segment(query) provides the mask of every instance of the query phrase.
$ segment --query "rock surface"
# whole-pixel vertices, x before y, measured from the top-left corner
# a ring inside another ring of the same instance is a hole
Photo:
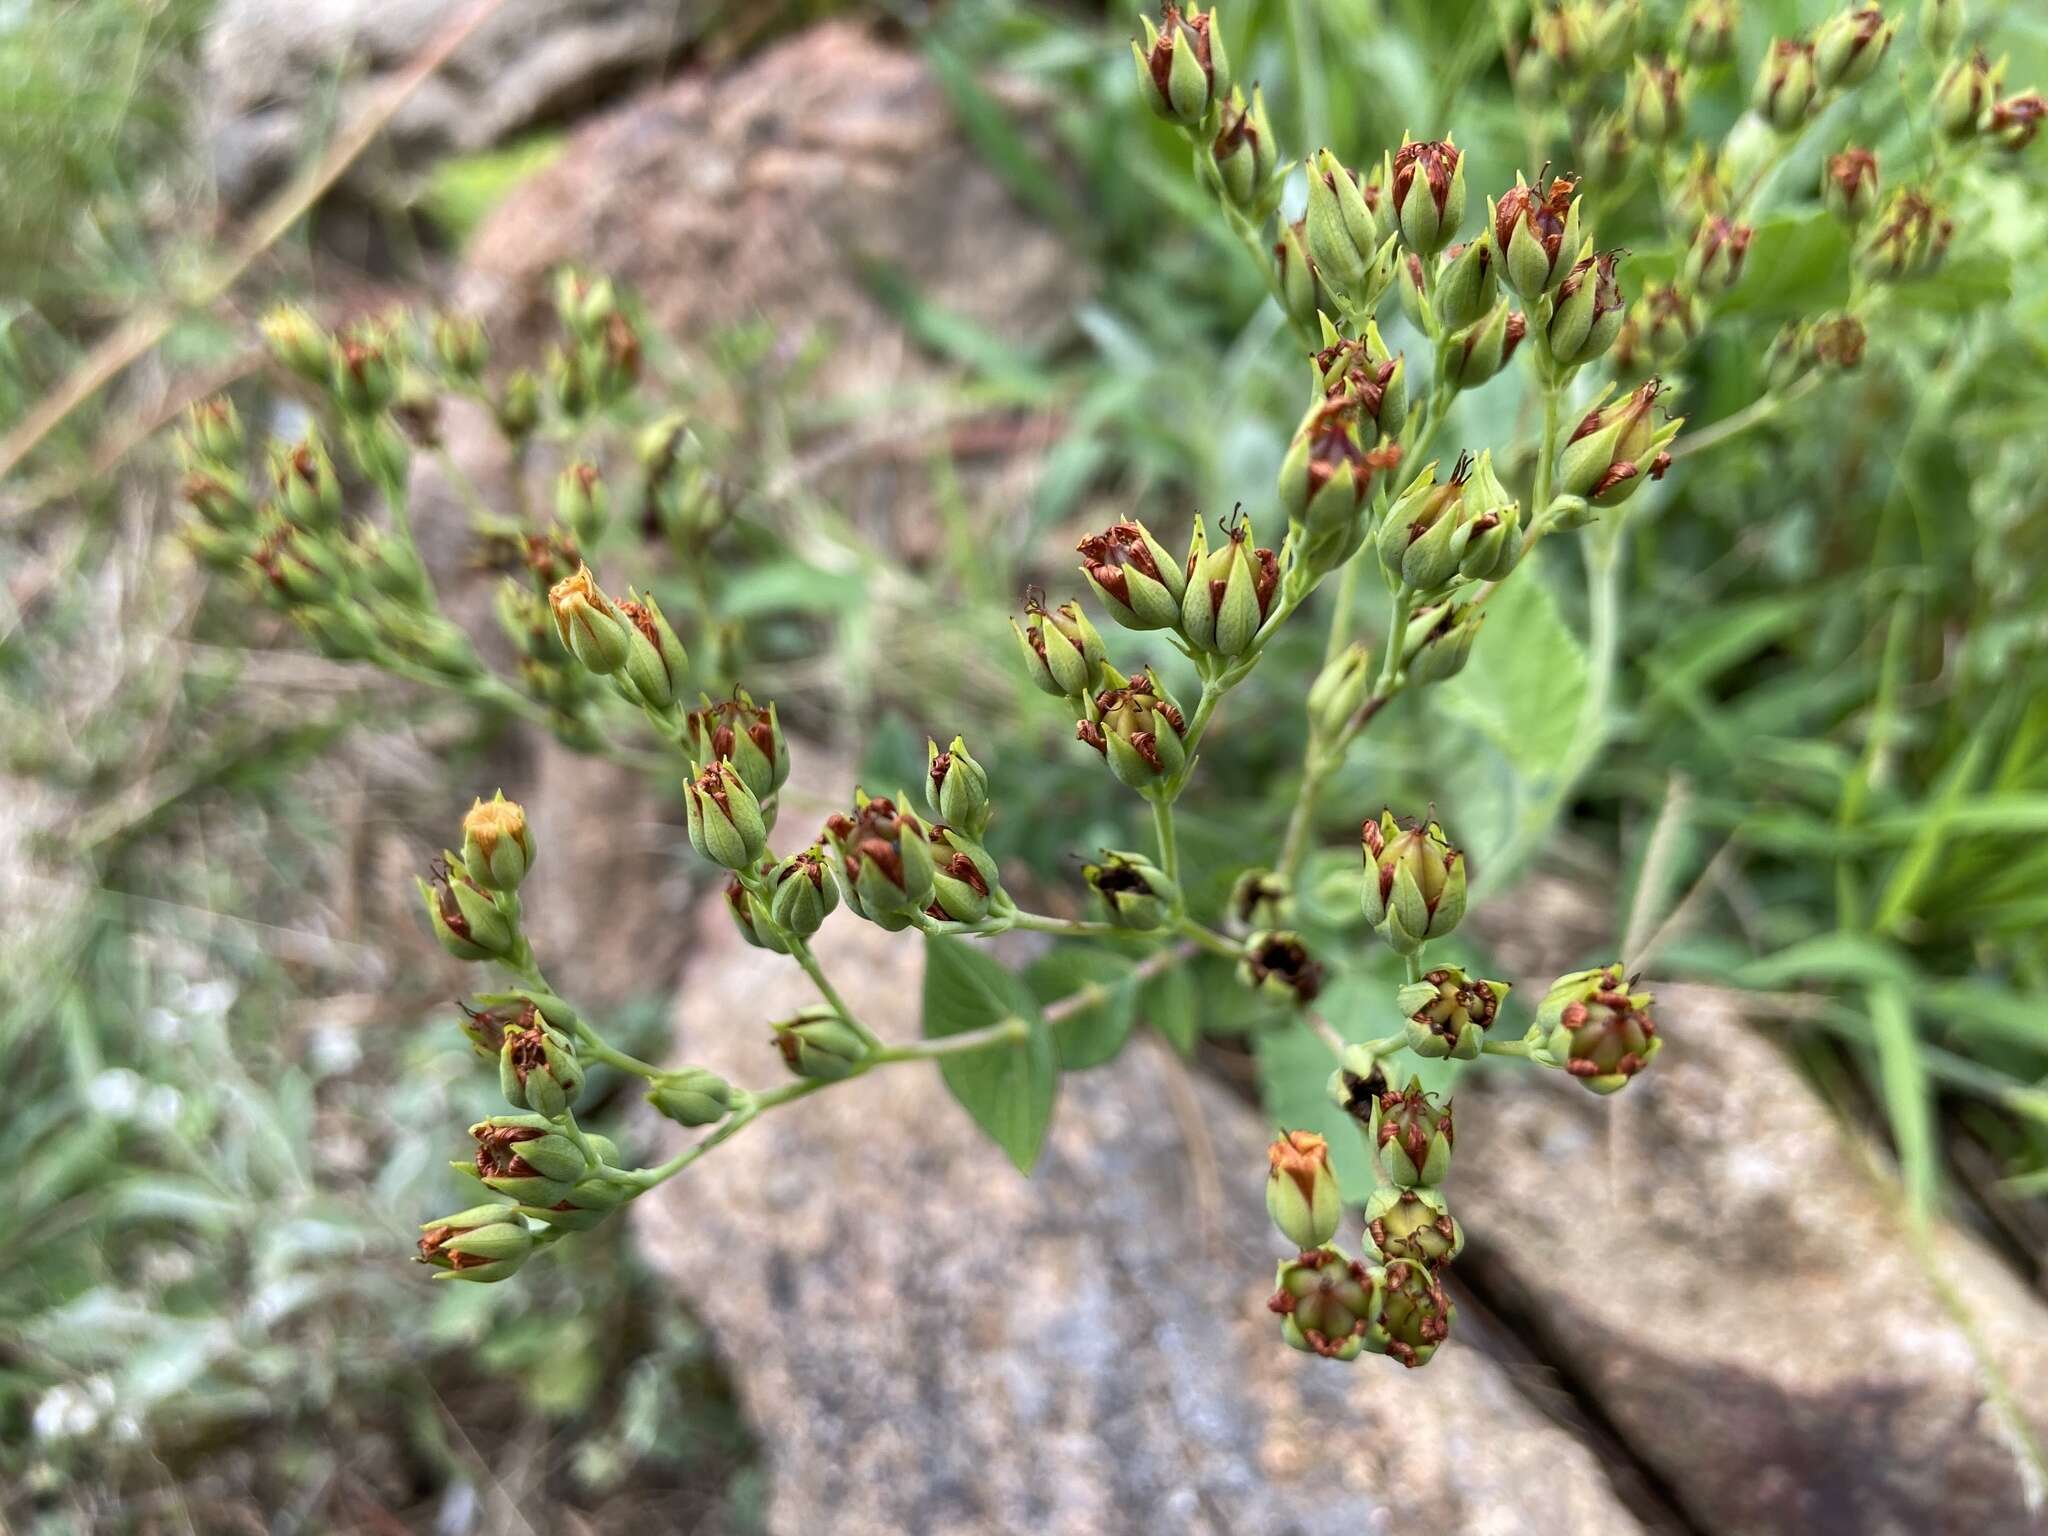
[[[1380,1358],[1345,1367],[1285,1350],[1264,1304],[1278,1255],[1262,1203],[1265,1130],[1254,1111],[1216,1084],[1190,1077],[1182,1084],[1200,1131],[1191,1143],[1170,1082],[1186,1070],[1157,1042],[1137,1040],[1110,1066],[1067,1078],[1043,1164],[1027,1182],[951,1102],[934,1068],[895,1066],[768,1116],[636,1208],[649,1255],[714,1329],[770,1464],[769,1530],[859,1536],[1214,1532],[1246,1536],[1409,1530],[1587,1536],[1640,1531],[1582,1446],[1531,1407],[1502,1369],[1466,1337],[1414,1374]],[[714,902],[702,913],[678,1007],[678,1055],[758,1086],[784,1080],[766,1023],[814,1000],[804,976],[787,959],[743,946]],[[891,1037],[916,1034],[922,945],[840,915],[820,934],[819,955],[856,1010]]]
[[[1459,1267],[1608,1418],[1701,1531],[1866,1536],[1964,1530],[2015,1536],[2048,1528],[2040,1488],[1988,1386],[1983,1360],[1995,1361],[2036,1443],[2048,1436],[2048,1312],[1989,1248],[1951,1227],[1938,1228],[1923,1262],[1883,1158],[1858,1147],[1783,1054],[1740,1017],[1734,995],[1697,987],[1658,988],[1667,1044],[1651,1073],[1620,1096],[1605,1101],[1547,1073],[1490,1071],[1461,1097],[1453,1195],[1471,1240]],[[1981,1348],[1976,1350],[1956,1307],[1965,1309]]]
[[[223,0],[210,22],[205,48],[210,133],[217,177],[226,201],[239,205],[260,196],[310,156],[471,3],[463,0]],[[411,164],[447,152],[474,151],[658,75],[693,35],[705,7],[700,0],[511,0],[400,108],[381,147],[360,164],[359,179],[396,160]]]

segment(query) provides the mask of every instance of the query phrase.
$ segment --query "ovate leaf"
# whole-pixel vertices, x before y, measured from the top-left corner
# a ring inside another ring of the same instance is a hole
[[[1497,748],[1524,779],[1543,777],[1562,768],[1571,749],[1577,717],[1587,689],[1587,668],[1583,649],[1560,615],[1552,593],[1530,573],[1503,586],[1487,604],[1485,621],[1466,667],[1436,692],[1446,712],[1473,727]]]
[[[964,1033],[1011,1019],[1024,1020],[1029,1032],[1020,1044],[942,1057],[939,1066],[948,1088],[973,1119],[1027,1175],[1037,1160],[1050,1122],[1058,1072],[1053,1038],[1027,985],[977,947],[956,939],[936,938],[928,942],[923,1001],[924,1036],[933,1039]]]
[[[1061,1071],[1083,1070],[1106,1063],[1118,1054],[1133,1029],[1138,989],[1131,957],[1105,950],[1064,946],[1052,950],[1029,969],[1029,980],[1036,995],[1046,1004],[1087,991],[1090,1002],[1051,1025],[1058,1065]]]

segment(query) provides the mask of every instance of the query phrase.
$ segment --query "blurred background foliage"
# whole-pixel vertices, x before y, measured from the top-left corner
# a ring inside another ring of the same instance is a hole
[[[452,1192],[442,1129],[489,1107],[429,975],[412,973],[362,926],[349,818],[436,819],[360,796],[365,746],[467,790],[447,700],[391,693],[375,679],[308,668],[219,608],[167,541],[171,456],[145,432],[201,380],[237,373],[260,299],[307,283],[319,220],[227,306],[184,318],[150,362],[55,433],[0,502],[0,729],[13,807],[0,822],[0,1039],[15,1089],[0,1141],[17,1192],[0,1219],[0,1514],[34,1531],[225,1529],[251,1505],[311,1531],[391,1512],[409,1529],[563,1529],[562,1510],[620,1530],[657,1507],[676,1529],[747,1530],[759,1505],[750,1452],[711,1348],[615,1229],[577,1277],[543,1264],[520,1287],[430,1289],[390,1257]],[[1327,803],[1326,841],[1344,849],[1360,808],[1436,799],[1491,894],[1536,869],[1577,884],[1655,970],[1741,985],[1845,1111],[1887,1124],[1914,1191],[1994,1230],[2037,1278],[2048,1243],[2048,546],[2048,301],[2043,154],[1967,171],[1949,265],[1884,310],[1862,371],[1744,431],[1715,430],[1759,396],[1761,353],[1779,323],[1843,301],[1843,239],[1814,198],[1820,155],[1856,139],[1901,168],[1925,156],[1927,65],[1907,38],[1892,58],[1906,92],[1866,90],[1807,136],[1765,192],[1748,282],[1678,374],[1697,442],[1665,484],[1634,502],[1619,663],[1598,739],[1585,740],[1581,576],[1549,550],[1544,582],[1509,587],[1464,676],[1374,724]],[[1067,242],[1093,283],[1065,346],[1019,356],[881,270],[863,275],[923,344],[960,364],[959,406],[1045,412],[1062,426],[1028,504],[974,527],[946,462],[930,466],[940,524],[915,561],[864,547],[824,500],[789,514],[807,538],[751,536],[718,616],[746,624],[769,691],[811,729],[859,733],[868,784],[914,783],[931,727],[960,728],[995,771],[1004,807],[990,846],[1055,908],[1076,886],[1070,852],[1143,843],[1061,710],[1022,681],[1002,619],[1028,580],[1070,596],[1080,582],[1057,552],[1113,511],[1134,510],[1171,538],[1193,510],[1260,509],[1302,400],[1303,374],[1262,285],[1130,84],[1131,7],[968,0],[852,7],[924,52],[989,166]],[[0,429],[15,422],[98,334],[196,269],[221,236],[193,101],[206,0],[79,0],[0,14]],[[1288,151],[1328,144],[1353,163],[1401,139],[1455,129],[1475,195],[1575,154],[1564,112],[1516,97],[1503,57],[1527,32],[1513,0],[1225,0],[1239,76],[1263,82]],[[1274,844],[1294,793],[1302,693],[1320,655],[1319,625],[1300,623],[1225,712],[1179,820],[1198,907],[1239,848]],[[559,147],[552,132],[428,169],[399,218],[419,236],[368,280],[432,293],[487,210]],[[1177,971],[1133,1011],[1180,1043],[1248,1033],[1240,992]],[[1748,0],[1737,65],[1702,82],[1694,114],[1710,134],[1736,119],[1767,38],[1819,17],[1796,0]],[[1652,191],[1623,185],[1597,203],[1602,244],[1628,246],[1630,288],[1676,262]],[[2020,84],[2048,78],[2048,13],[1980,0],[1973,18]],[[1333,951],[1356,949],[1354,859],[1320,860],[1304,926]],[[1511,378],[1460,402],[1453,432],[1471,448],[1508,444],[1527,410]],[[750,471],[814,422],[777,396]],[[1108,962],[1080,950],[1032,975],[1048,997]],[[1279,1104],[1328,1067],[1272,1059]],[[1031,113],[987,85],[997,73],[1039,88]],[[648,999],[640,1038],[660,1048],[661,1000]]]

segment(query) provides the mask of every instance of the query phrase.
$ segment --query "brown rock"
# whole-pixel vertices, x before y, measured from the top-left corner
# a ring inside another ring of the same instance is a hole
[[[1856,1147],[1779,1050],[1742,1022],[1734,996],[1698,987],[1658,987],[1666,1045],[1650,1073],[1615,1099],[1600,1099],[1548,1073],[1490,1071],[1460,1098],[1458,1165],[1452,1191],[1471,1242],[1460,1264],[1657,1472],[1700,1530],[1808,1536],[2042,1531],[2040,1492],[1988,1387],[1983,1361],[1995,1360],[2037,1439],[2048,1430],[2048,1313],[1983,1244],[1943,1227],[1922,1254],[1902,1213],[1903,1196],[1878,1161]]]
[[[1637,1532],[1588,1453],[1527,1403],[1500,1367],[1463,1338],[1414,1374],[1378,1358],[1343,1366],[1288,1352],[1263,1305],[1279,1250],[1262,1207],[1265,1128],[1245,1104],[1209,1081],[1183,1082],[1207,1143],[1193,1142],[1172,1109],[1177,1059],[1142,1038],[1109,1067],[1067,1078],[1043,1164],[1027,1182],[951,1102],[934,1068],[892,1066],[772,1114],[635,1208],[649,1255],[714,1328],[771,1464],[770,1530],[858,1535],[1203,1531],[1267,1533],[1405,1528],[1484,1533]],[[784,1080],[767,1024],[815,999],[788,959],[744,947],[713,902],[700,916],[678,1007],[678,1056],[758,1087]],[[923,945],[840,912],[819,936],[818,954],[854,1009],[886,1036],[913,1037],[918,1029]]]

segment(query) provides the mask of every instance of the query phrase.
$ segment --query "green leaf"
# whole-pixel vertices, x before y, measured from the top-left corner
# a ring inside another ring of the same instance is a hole
[[[1717,314],[1809,315],[1842,305],[1848,297],[1848,237],[1839,221],[1822,211],[1766,218],[1758,224],[1747,259],[1748,278],[1715,302]]]
[[[1914,1213],[1923,1218],[1931,1213],[1938,1182],[1935,1154],[1932,1099],[1906,989],[1900,984],[1885,981],[1871,988],[1868,997],[1882,1093]]]
[[[1106,1063],[1116,1056],[1131,1034],[1135,1021],[1138,986],[1131,980],[1135,962],[1129,957],[1109,950],[1062,946],[1049,952],[1031,967],[1027,977],[1038,998],[1046,1004],[1090,987],[1099,990],[1096,1000],[1051,1026],[1057,1058],[1061,1071],[1083,1070]]]
[[[1570,753],[1579,709],[1587,691],[1587,668],[1583,648],[1559,615],[1554,597],[1544,584],[1526,578],[1505,584],[1488,604],[1486,619],[1466,668],[1435,692],[1446,713],[1472,726],[1495,746],[1524,777],[1538,777],[1560,770]]]
[[[977,1029],[1008,1019],[1024,1019],[1031,1031],[1021,1044],[941,1058],[941,1073],[950,1091],[974,1120],[1028,1176],[1039,1155],[1051,1119],[1058,1074],[1053,1038],[1028,987],[979,948],[957,939],[935,938],[928,942],[923,1001],[923,1025],[926,1038],[937,1039]]]
[[[1141,994],[1140,1004],[1144,1019],[1184,1057],[1191,1057],[1201,1035],[1200,1007],[1191,968],[1185,964],[1171,968],[1147,983]]]

